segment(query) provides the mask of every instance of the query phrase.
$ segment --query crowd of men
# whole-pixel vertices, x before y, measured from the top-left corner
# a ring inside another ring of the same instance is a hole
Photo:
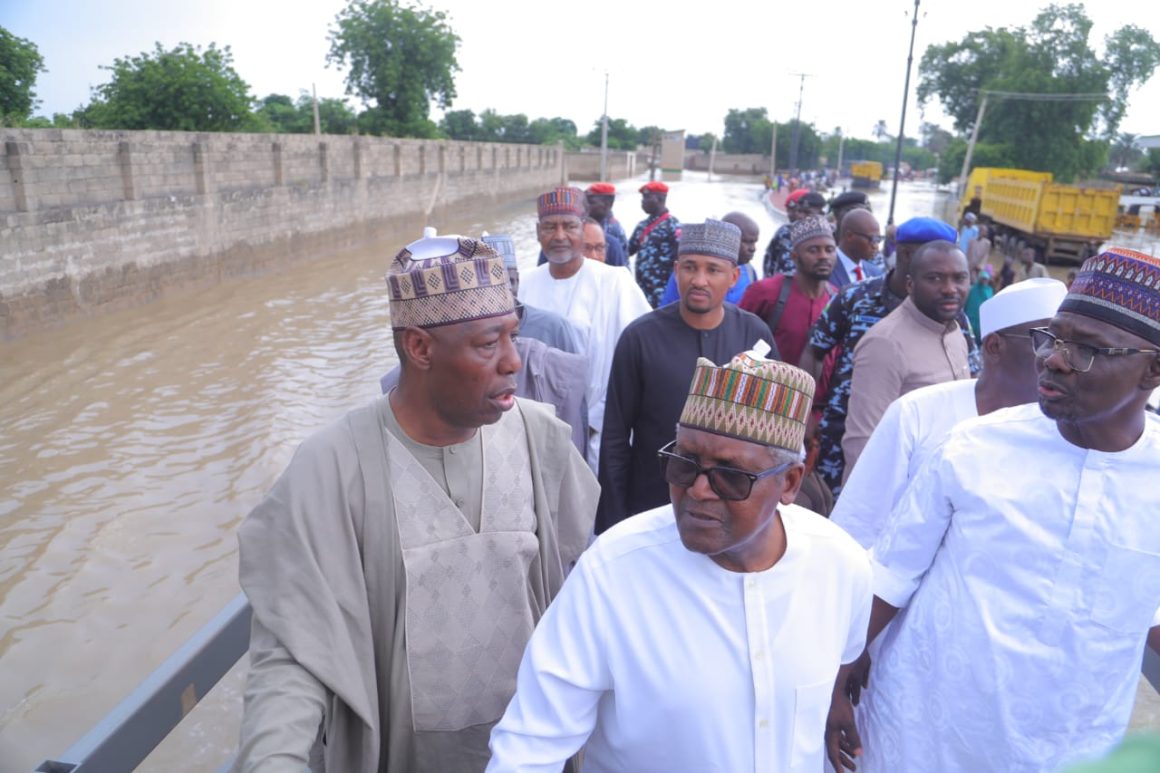
[[[628,235],[613,215],[613,185],[553,188],[537,198],[538,266],[522,273],[511,238],[425,235],[396,254],[386,275],[398,369],[383,377],[383,396],[306,440],[276,485],[240,527],[241,582],[255,610],[238,770],[419,771],[823,771],[1049,771],[1110,752],[1128,726],[1144,646],[1160,651],[1160,530],[1152,529],[1160,424],[1147,402],[1160,386],[1160,259],[1113,247],[1082,264],[1069,287],[1030,268],[995,288],[985,224],[915,217],[884,233],[864,194],[793,191],[757,276],[758,223],[742,213],[682,224],[668,211],[668,186],[650,181],[639,188],[644,219]]]

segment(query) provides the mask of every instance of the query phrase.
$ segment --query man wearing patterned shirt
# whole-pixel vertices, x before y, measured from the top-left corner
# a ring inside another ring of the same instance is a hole
[[[652,308],[657,308],[674,266],[680,234],[680,223],[669,211],[666,206],[668,187],[664,182],[650,181],[640,188],[642,199],[641,207],[648,217],[637,225],[629,241],[628,248],[629,255],[636,255],[636,280]]]
[[[799,219],[813,215],[821,216],[825,206],[825,200],[821,195],[803,188],[790,194],[786,201],[786,215],[789,221],[780,227],[771,240],[765,251],[763,265],[764,277],[769,278],[779,274],[793,274],[796,270],[796,265],[792,255],[792,250],[790,230],[793,223]]]
[[[956,236],[951,226],[932,218],[912,218],[898,228],[896,266],[890,273],[850,285],[833,297],[811,330],[809,344],[802,355],[801,367],[816,377],[821,375],[825,359],[833,349],[839,349],[818,430],[819,450],[816,468],[835,496],[839,495],[845,466],[841,445],[845,430],[855,346],[869,329],[900,305],[907,295],[906,280],[911,257],[926,242]],[[958,323],[968,337],[968,360],[972,375],[979,370],[979,354],[966,316],[961,314]]]

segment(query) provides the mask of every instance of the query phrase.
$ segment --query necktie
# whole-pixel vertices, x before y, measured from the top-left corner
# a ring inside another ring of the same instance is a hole
[[[854,270],[855,281],[862,281],[864,277],[862,267],[856,264]]]

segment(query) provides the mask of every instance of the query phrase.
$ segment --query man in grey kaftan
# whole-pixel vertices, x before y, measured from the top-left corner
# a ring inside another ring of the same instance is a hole
[[[514,398],[514,376],[521,364],[511,341],[517,322],[501,260],[487,247],[468,239],[430,238],[412,244],[397,257],[388,276],[395,341],[404,365],[398,388],[307,439],[268,496],[246,519],[240,530],[242,584],[255,610],[238,769],[248,771],[303,770],[312,754],[331,772],[473,771],[486,767],[488,735],[514,691],[516,672],[526,641],[590,536],[597,495],[595,479],[570,440],[570,430],[547,406]]]

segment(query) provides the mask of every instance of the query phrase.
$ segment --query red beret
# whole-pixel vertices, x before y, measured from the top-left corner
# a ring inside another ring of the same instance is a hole
[[[798,201],[811,191],[806,188],[799,188],[787,196],[786,201],[787,205],[791,203],[796,203]]]
[[[669,190],[668,186],[664,183],[659,181],[650,181],[642,186],[639,190],[641,193],[652,192],[667,193]]]
[[[597,195],[615,195],[616,191],[615,186],[609,183],[599,182],[591,185],[586,189],[586,193]]]

